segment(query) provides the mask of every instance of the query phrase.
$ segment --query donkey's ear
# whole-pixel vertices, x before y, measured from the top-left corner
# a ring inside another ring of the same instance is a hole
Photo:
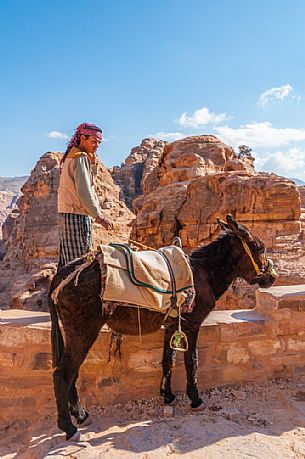
[[[236,221],[232,215],[227,215],[226,219],[228,224],[229,229],[237,236],[242,239],[247,240],[251,239],[251,235],[249,231],[241,224],[240,224]]]
[[[225,231],[230,229],[229,228],[229,227],[225,221],[218,218],[217,217],[217,222],[221,229]]]
[[[231,214],[226,215],[227,225],[232,231],[236,230],[234,231],[238,230],[238,226],[239,226],[237,222]]]

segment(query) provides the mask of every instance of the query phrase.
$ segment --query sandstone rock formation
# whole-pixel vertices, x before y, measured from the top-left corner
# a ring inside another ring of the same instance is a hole
[[[114,180],[121,188],[125,201],[129,208],[132,208],[132,202],[134,198],[145,193],[150,189],[151,183],[155,181],[153,172],[157,170],[156,167],[163,152],[166,142],[153,139],[143,139],[140,146],[134,147],[131,152],[121,167],[117,166],[113,167],[110,171]]]
[[[305,186],[299,186],[298,189],[300,194],[301,204],[301,208],[304,209],[305,209]]]
[[[41,157],[31,175],[22,188],[23,195],[17,201],[18,212],[14,212],[4,226],[7,239],[7,253],[0,265],[0,305],[1,309],[10,307],[39,310],[47,310],[46,294],[51,278],[55,272],[58,255],[57,200],[57,190],[59,178],[59,165],[61,153],[48,152]],[[121,241],[129,237],[130,229],[130,223],[134,216],[119,199],[119,191],[106,167],[100,164],[97,185],[97,191],[100,198],[100,204],[106,217],[110,218],[115,224],[115,230],[109,233],[99,225],[94,225],[94,244],[101,243],[108,243],[110,239]]]
[[[7,235],[4,230],[5,235],[3,233],[3,229],[2,227],[7,218],[16,207],[16,202],[20,194],[20,190],[23,184],[28,177],[26,175],[21,177],[14,177],[10,178],[0,177],[0,261],[4,258],[6,251],[6,247]]]
[[[6,191],[0,191],[0,240],[3,238],[2,233],[2,226],[4,222],[15,206],[16,200],[17,200],[17,196],[14,192]]]
[[[179,213],[187,197],[188,186],[196,179],[225,171],[229,174],[235,170],[255,174],[254,168],[237,157],[233,150],[213,136],[197,136],[184,139],[165,146],[164,151],[154,175],[158,178],[152,187],[146,191],[143,197],[135,198],[134,207],[137,212],[136,228],[133,235],[140,241],[154,247],[167,244],[182,230],[182,223],[179,219]],[[208,214],[210,203],[210,196],[204,197],[204,212]],[[197,222],[201,217],[198,213],[195,217],[198,207],[194,212],[194,217]],[[195,246],[185,242],[185,248],[189,249]]]
[[[213,136],[197,136],[184,139],[165,146],[164,152],[154,173],[158,180],[146,194],[137,198],[132,201],[138,217],[131,237],[149,246],[156,247],[169,244],[175,236],[180,236],[187,253],[199,245],[208,243],[220,234],[216,222],[217,217],[224,218],[227,213],[231,213],[263,239],[280,273],[279,283],[299,283],[305,280],[303,235],[300,218],[300,199],[299,192],[293,181],[272,174],[256,173],[251,157],[239,158],[233,150]],[[219,303],[217,307],[254,307],[254,287],[250,287],[242,282],[237,282]]]

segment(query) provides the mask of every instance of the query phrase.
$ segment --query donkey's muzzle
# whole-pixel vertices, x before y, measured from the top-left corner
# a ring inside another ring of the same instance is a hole
[[[275,281],[278,276],[278,275],[274,268],[273,267],[273,262],[271,259],[267,259],[267,262],[265,267],[261,274],[253,279],[250,283],[251,284],[257,284],[261,287],[263,288],[267,288],[271,286]]]
[[[264,271],[264,274],[269,274],[273,277],[275,278],[279,276],[273,267],[274,265],[272,260],[268,258],[267,259],[267,263],[266,267]]]

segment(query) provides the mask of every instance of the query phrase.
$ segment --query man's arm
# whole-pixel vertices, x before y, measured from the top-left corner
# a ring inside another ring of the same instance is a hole
[[[79,198],[83,206],[91,217],[95,219],[96,222],[102,225],[107,229],[113,229],[113,223],[109,220],[103,217],[100,211],[99,205],[92,188],[91,184],[90,167],[88,159],[84,156],[79,156],[81,157],[75,159],[74,176],[76,190]]]
[[[84,156],[80,156],[74,160],[74,177],[76,190],[78,197],[81,202],[83,206],[91,217],[96,218],[101,215],[98,203],[92,189],[91,185],[90,168],[88,159]]]

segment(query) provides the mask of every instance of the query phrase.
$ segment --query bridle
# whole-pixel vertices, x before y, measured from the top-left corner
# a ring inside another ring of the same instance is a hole
[[[263,269],[259,268],[258,264],[256,262],[250,249],[248,244],[242,239],[240,238],[241,241],[245,251],[249,257],[251,261],[257,276],[257,277],[261,277],[265,274],[277,275],[274,269],[273,268],[273,263],[271,259],[265,257],[264,255],[264,264]]]

